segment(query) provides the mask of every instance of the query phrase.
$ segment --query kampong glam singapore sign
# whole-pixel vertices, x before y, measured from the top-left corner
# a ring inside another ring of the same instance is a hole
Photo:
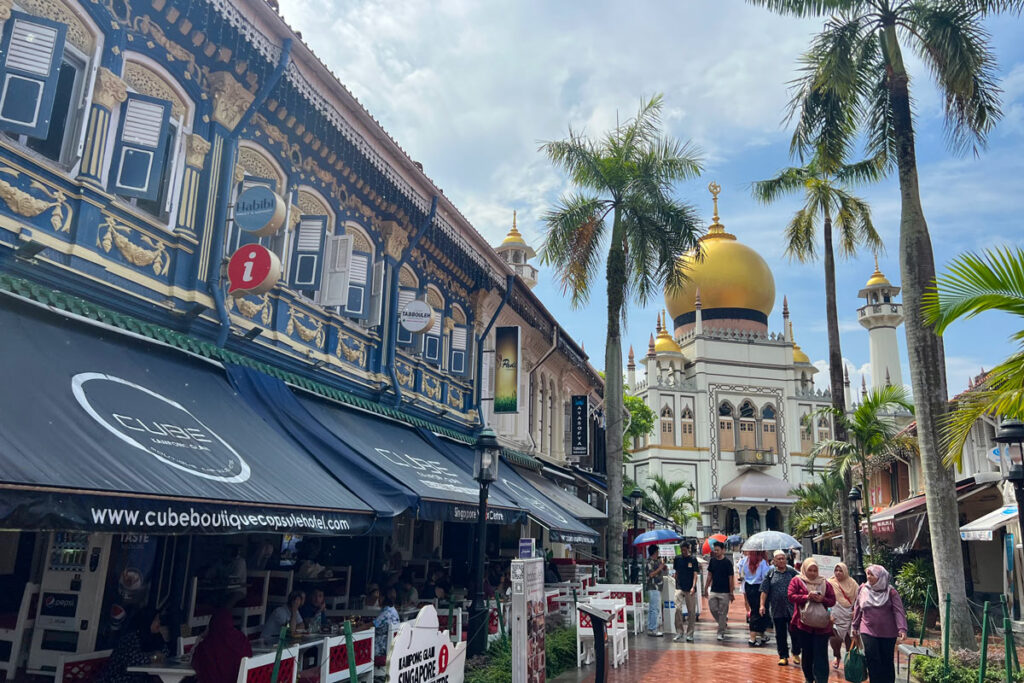
[[[518,399],[520,355],[520,328],[516,326],[496,327],[495,334],[495,346],[494,413],[518,413]]]
[[[436,608],[429,604],[420,610],[414,622],[402,622],[397,635],[392,642],[387,664],[387,683],[463,683],[466,658],[466,642],[452,643],[448,632],[439,630],[439,623]]]

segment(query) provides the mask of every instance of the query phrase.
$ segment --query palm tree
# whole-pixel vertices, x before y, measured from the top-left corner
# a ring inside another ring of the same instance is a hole
[[[926,289],[935,279],[935,266],[931,242],[920,199],[909,77],[903,58],[903,43],[912,48],[929,68],[943,96],[949,142],[957,152],[985,145],[987,135],[1001,115],[995,77],[995,61],[982,20],[988,13],[1024,7],[1023,0],[747,0],[785,15],[827,17],[827,22],[804,57],[791,104],[791,115],[797,119],[791,149],[804,156],[818,151],[837,161],[847,158],[859,139],[867,139],[867,154],[897,168],[901,194],[900,259],[912,387],[917,407],[918,434],[932,548],[948,560],[936,565],[939,592],[951,594],[950,636],[953,646],[973,649],[977,646],[970,625],[958,529],[954,474],[943,464],[938,441],[938,423],[946,410],[947,394],[942,340],[924,322],[921,304]]]
[[[820,216],[823,244],[823,256],[825,275],[826,314],[832,406],[839,415],[846,413],[843,369],[837,310],[835,260],[833,244],[833,224],[838,230],[838,245],[841,256],[852,256],[861,244],[877,252],[883,244],[873,225],[869,207],[864,200],[851,194],[846,185],[858,182],[878,181],[885,170],[876,158],[854,164],[831,164],[823,155],[816,155],[805,166],[784,168],[775,178],[753,183],[753,193],[756,199],[765,204],[774,203],[785,195],[803,192],[804,204],[796,213],[786,229],[787,256],[803,263],[817,259],[817,224]],[[851,514],[846,506],[839,506],[845,538],[852,538],[854,531]],[[845,560],[850,567],[856,560],[855,549],[847,542],[844,546]],[[836,424],[836,439],[843,441],[846,437],[841,424]],[[847,475],[843,480],[848,490],[852,482]]]
[[[846,480],[856,471],[861,477],[861,487],[864,492],[870,491],[869,478],[872,471],[872,459],[885,458],[897,452],[903,452],[904,443],[897,436],[898,430],[892,416],[893,412],[900,409],[913,413],[913,407],[903,386],[890,385],[877,389],[872,389],[851,414],[839,413],[833,408],[821,408],[814,415],[825,414],[831,416],[837,426],[842,425],[842,430],[847,435],[845,440],[834,439],[821,441],[815,445],[810,454],[811,461],[822,456],[830,459],[829,470]],[[874,545],[870,521],[870,505],[865,505],[865,518],[868,529],[868,546],[870,552]]]
[[[660,475],[654,475],[650,480],[649,487],[644,499],[644,505],[647,510],[660,515],[672,521],[685,529],[690,520],[701,520],[694,497],[684,490],[685,482],[669,482]]]
[[[608,494],[610,502],[622,500],[623,396],[622,370],[621,327],[631,298],[643,304],[667,286],[677,290],[686,276],[676,265],[678,258],[697,245],[699,226],[694,209],[670,196],[674,183],[699,175],[701,168],[695,149],[662,134],[660,116],[662,101],[660,94],[641,104],[636,117],[615,127],[598,139],[588,139],[570,128],[568,139],[543,143],[541,149],[555,166],[565,171],[578,190],[562,196],[558,204],[544,215],[547,231],[540,262],[553,266],[574,306],[585,305],[603,264],[607,288],[607,332],[604,369],[610,379],[605,386]],[[609,571],[612,582],[621,582],[623,522],[621,505],[609,505]]]
[[[925,295],[925,319],[941,335],[956,319],[973,317],[985,311],[996,310],[1024,317],[1024,250],[1018,247],[988,250],[981,255],[969,253],[960,256],[953,261],[948,270]],[[958,399],[955,409],[947,414],[942,433],[947,465],[960,463],[965,442],[975,422],[983,416],[1024,419],[1024,347],[991,370],[979,386]],[[1011,338],[1024,346],[1024,329]]]
[[[798,538],[806,537],[817,531],[826,531],[841,527],[841,522],[839,510],[846,506],[836,504],[836,500],[841,500],[846,496],[847,486],[838,474],[827,470],[818,475],[817,481],[811,481],[789,492],[797,499],[793,506],[790,521],[791,532]]]

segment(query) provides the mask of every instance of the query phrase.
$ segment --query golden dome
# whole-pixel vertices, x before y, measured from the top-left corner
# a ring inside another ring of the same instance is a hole
[[[742,309],[760,314],[767,318],[774,306],[775,286],[771,270],[763,258],[753,249],[737,241],[735,236],[726,232],[719,220],[717,202],[719,186],[713,183],[709,185],[714,199],[714,221],[700,241],[700,259],[693,250],[684,255],[677,266],[685,271],[687,280],[683,287],[672,293],[666,292],[665,299],[671,321],[676,321],[680,316],[694,313],[696,296],[699,289],[703,311],[714,309]]]
[[[805,363],[809,364],[810,360],[806,353],[803,352],[801,348],[798,344],[794,342],[793,353],[793,357],[794,363]]]
[[[501,245],[521,245],[526,246],[525,241],[517,229],[516,220],[516,212],[514,211],[512,227],[504,239]]]
[[[878,265],[877,254],[875,257],[875,269],[869,279],[866,283],[865,287],[870,287],[880,285],[891,286],[891,283],[879,269]]]
[[[680,347],[661,323],[661,319],[659,316],[658,331],[654,347],[656,353],[672,352],[679,353],[683,353]]]

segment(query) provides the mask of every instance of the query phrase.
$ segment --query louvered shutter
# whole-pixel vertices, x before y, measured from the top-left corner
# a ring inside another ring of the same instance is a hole
[[[482,355],[481,371],[481,375],[477,380],[480,387],[480,395],[481,399],[492,399],[493,374],[494,356],[495,354],[493,350],[485,350]],[[493,413],[493,401],[491,405]]]
[[[0,50],[1,65],[0,70],[0,128],[13,133],[24,134],[36,138],[45,138],[48,134],[51,115],[63,54],[67,26],[60,23],[14,11],[9,19],[5,22]]]
[[[397,310],[400,314],[407,304],[416,298],[417,290],[410,288],[399,288],[397,306]],[[399,324],[397,330],[396,342],[401,345],[410,346],[414,344],[415,339],[415,335],[407,330]]]
[[[441,312],[435,310],[433,323],[430,329],[424,333],[423,346],[423,356],[426,361],[436,364],[440,364],[441,354],[441,339],[442,321],[443,317]]]
[[[371,294],[369,306],[369,311],[368,324],[372,327],[380,326],[382,318],[385,266],[384,261],[378,261],[373,264]]]
[[[109,186],[110,191],[119,195],[154,200],[158,196],[165,159],[165,138],[168,133],[171,104],[167,101],[151,97],[130,93],[121,110],[121,115],[113,157]]]
[[[326,250],[326,259],[324,278],[320,288],[320,303],[325,306],[343,306],[346,299],[346,291],[349,285],[352,241],[350,236],[340,235],[329,238]]]
[[[463,325],[455,325],[452,330],[450,337],[450,357],[449,368],[451,373],[457,375],[464,376],[468,374],[468,338],[469,336],[468,327]]]
[[[302,215],[300,219],[296,231],[295,239],[290,268],[290,284],[294,289],[305,290],[316,290],[320,288],[322,266],[328,216],[312,215]]]
[[[371,256],[368,252],[353,251],[351,257],[351,265],[349,274],[347,298],[345,305],[345,314],[358,319],[365,319],[369,317],[370,292],[370,260]]]

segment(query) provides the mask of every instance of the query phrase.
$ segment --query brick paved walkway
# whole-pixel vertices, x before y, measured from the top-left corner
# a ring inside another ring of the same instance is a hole
[[[715,625],[704,602],[693,643],[673,642],[671,637],[653,638],[643,635],[630,638],[629,659],[625,666],[609,670],[608,683],[639,683],[647,681],[663,683],[682,681],[689,683],[739,683],[747,681],[762,683],[803,683],[803,676],[799,666],[791,663],[788,667],[779,667],[774,638],[766,647],[758,649],[748,648],[744,606],[741,595],[737,595],[730,612],[729,640],[721,643],[716,640]],[[590,664],[577,671],[569,672],[555,679],[551,683],[594,683],[594,666]],[[840,667],[839,671],[831,670],[830,683],[839,683],[845,680]]]

